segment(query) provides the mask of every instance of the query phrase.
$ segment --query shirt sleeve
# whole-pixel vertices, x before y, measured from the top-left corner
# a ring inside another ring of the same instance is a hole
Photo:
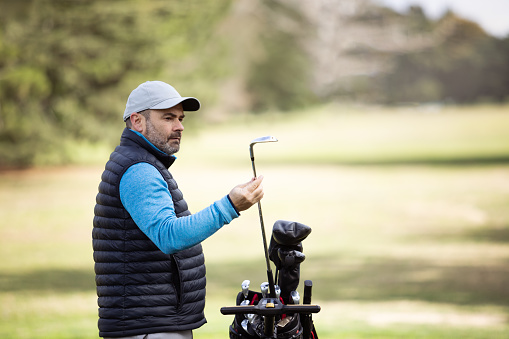
[[[139,228],[153,241],[160,250],[167,254],[171,254],[198,244],[213,234],[223,226],[239,216],[229,198],[225,196],[204,209],[194,214],[178,218],[175,213],[174,205],[166,181],[155,167],[147,163],[138,163],[130,167],[121,178],[119,190],[121,202]]]

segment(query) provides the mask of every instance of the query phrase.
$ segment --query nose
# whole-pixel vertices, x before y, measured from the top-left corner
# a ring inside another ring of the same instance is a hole
[[[174,125],[174,130],[177,131],[183,131],[184,129],[183,123],[179,120],[177,120],[177,122],[175,126]]]

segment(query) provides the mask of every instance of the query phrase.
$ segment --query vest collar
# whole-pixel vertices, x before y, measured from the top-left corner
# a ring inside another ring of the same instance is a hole
[[[145,139],[126,127],[123,132],[121,136],[121,140],[120,144],[128,146],[129,145],[136,145],[146,150],[153,155],[167,168],[168,168],[173,164],[176,159],[173,155],[168,155],[159,151],[149,144]]]

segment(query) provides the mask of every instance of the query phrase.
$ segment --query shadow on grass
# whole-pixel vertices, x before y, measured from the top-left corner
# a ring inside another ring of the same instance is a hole
[[[336,260],[325,258],[311,259],[307,264],[313,266],[314,282],[317,287],[313,293],[318,298],[328,300],[332,299],[369,300],[390,300],[403,299],[467,305],[475,305],[488,304],[504,306],[509,306],[509,265],[449,265],[444,257],[444,264],[420,260],[402,260],[390,258],[379,258],[367,260],[359,264],[342,264]]]
[[[419,157],[413,158],[409,157],[399,158],[376,158],[372,159],[368,158],[358,160],[354,160],[345,158],[337,158],[333,156],[326,158],[313,158],[312,156],[304,158],[282,158],[270,160],[271,163],[278,164],[298,164],[303,163],[307,164],[311,163],[316,164],[339,165],[350,166],[445,166],[452,167],[506,165],[509,164],[509,155],[491,156],[481,156],[468,157],[454,156],[441,158],[431,156],[427,158],[423,157]]]
[[[303,289],[303,281],[307,279],[314,281],[313,297],[322,300],[360,300],[367,301],[410,300],[467,305],[484,305],[489,304],[509,307],[509,265],[451,265],[434,262],[410,260],[402,260],[391,258],[375,258],[349,264],[344,258],[337,257],[319,257],[309,258],[304,261],[306,276],[301,276],[299,289]],[[238,263],[226,265],[207,265],[209,288],[220,289],[231,288],[232,299],[240,289],[240,282],[244,279],[251,279],[253,290],[259,290],[259,283],[266,281],[264,266],[256,263],[257,270],[253,270],[253,263]]]
[[[509,307],[509,265],[491,263],[484,265],[473,264],[469,265],[451,265],[444,257],[444,263],[422,260],[406,260],[391,258],[374,258],[353,262],[336,255],[332,256],[310,257],[301,265],[304,273],[301,277],[299,289],[302,289],[304,280],[309,279],[314,282],[313,297],[322,300],[363,300],[367,301],[410,300],[468,305],[496,305]],[[95,291],[94,270],[49,269],[32,271],[25,273],[0,273],[0,292],[19,292],[24,291],[35,292],[68,293],[72,292]],[[233,301],[240,288],[241,282],[245,279],[252,280],[251,289],[258,290],[260,283],[267,280],[265,267],[262,260],[228,263],[208,262],[207,267],[208,290],[218,294],[231,295]]]
[[[505,243],[509,243],[509,226],[504,227],[496,227],[486,228],[486,227],[479,229],[466,232],[461,236],[467,239],[480,242]]]
[[[458,232],[449,232],[445,231],[433,233],[432,235],[423,233],[405,237],[404,239],[410,242],[420,240],[420,241],[425,240],[436,243],[451,242],[465,241],[477,243],[487,243],[500,244],[509,243],[509,225],[506,226],[490,225],[488,226],[484,226],[477,228],[465,230]]]
[[[95,291],[95,274],[93,269],[88,270],[84,269],[81,270],[77,269],[42,269],[21,273],[6,273],[0,272],[0,292],[18,292],[23,291],[64,293],[90,291]]]

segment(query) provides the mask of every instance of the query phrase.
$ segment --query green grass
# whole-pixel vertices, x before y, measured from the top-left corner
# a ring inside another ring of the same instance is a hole
[[[509,208],[509,115],[506,107],[447,108],[439,112],[399,109],[332,106],[298,113],[295,117],[278,114],[238,118],[235,122],[211,126],[185,139],[173,172],[192,210],[197,211],[227,193],[231,187],[250,178],[251,171],[247,145],[251,139],[264,135],[276,135],[280,140],[278,144],[256,146],[257,171],[265,176],[264,218],[267,229],[278,219],[301,221],[314,229],[303,245],[307,258],[301,268],[301,278],[314,281],[313,299],[323,308],[314,318],[320,338],[507,338],[509,334]],[[97,338],[97,312],[91,243],[93,208],[102,165],[75,166],[0,173],[0,234],[2,241],[0,248],[0,338]],[[209,323],[195,332],[195,338],[227,338],[231,317],[221,315],[218,308],[232,304],[243,279],[250,279],[255,287],[266,279],[257,209],[251,209],[203,243],[207,260],[208,288],[206,312]],[[86,147],[84,157],[96,163],[108,155],[100,150],[95,155]]]

